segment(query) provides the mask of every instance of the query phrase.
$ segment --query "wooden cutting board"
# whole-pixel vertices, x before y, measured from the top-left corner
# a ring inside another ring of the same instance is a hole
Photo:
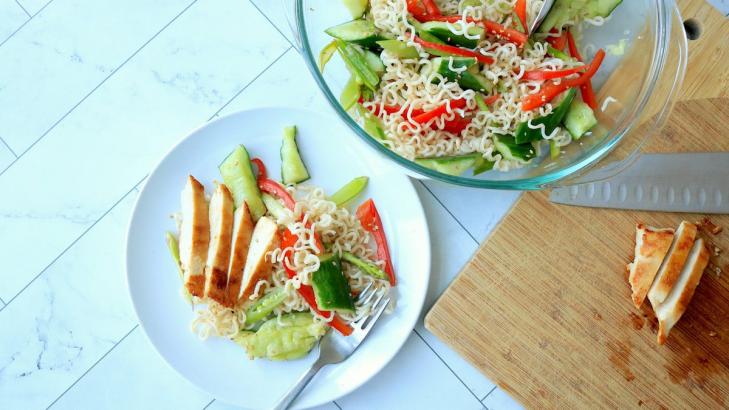
[[[647,306],[640,312],[632,306],[629,287],[625,279],[625,264],[632,259],[635,222],[641,221],[658,227],[676,227],[682,219],[697,221],[704,215],[639,212],[562,206],[550,203],[546,192],[526,193],[491,235],[425,318],[427,327],[527,408],[729,408],[729,215],[711,217],[716,224],[725,227],[724,233],[706,236],[726,252],[712,261],[724,271],[723,276],[707,270],[689,309],[664,346],[656,345],[655,318]],[[729,151],[729,22],[703,0],[679,1],[684,18],[693,18],[704,28],[701,38],[690,43],[688,71],[681,98],[665,130],[647,151],[672,152]]]

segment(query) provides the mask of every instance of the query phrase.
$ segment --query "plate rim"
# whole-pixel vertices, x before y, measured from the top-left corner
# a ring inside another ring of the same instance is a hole
[[[317,116],[328,117],[340,126],[346,132],[351,132],[348,128],[341,126],[339,119],[327,112],[320,112],[305,108],[282,105],[266,105],[237,110],[213,119],[193,128],[187,132],[162,155],[149,172],[135,199],[127,224],[124,242],[124,278],[127,291],[138,325],[147,341],[156,353],[168,367],[197,389],[213,397],[215,401],[219,401],[238,406],[240,403],[230,403],[218,397],[198,384],[176,368],[167,358],[149,335],[145,325],[139,313],[129,279],[130,249],[132,228],[139,212],[141,199],[146,194],[152,177],[159,169],[181,145],[199,133],[222,122],[228,121],[234,117],[249,114],[256,111],[297,111]],[[414,331],[423,311],[430,283],[432,271],[432,244],[428,220],[421,200],[412,180],[406,173],[395,171],[395,167],[389,167],[391,172],[397,172],[398,176],[405,178],[406,185],[411,195],[417,200],[416,217],[421,220],[422,238],[425,269],[424,281],[421,294],[415,295],[413,300],[417,303],[417,311],[412,320],[405,324],[410,332]],[[407,342],[410,337],[405,337],[386,359],[379,368],[367,377],[362,378],[349,388],[341,389],[330,398],[323,401],[314,401],[308,408],[324,405],[347,395],[358,389],[378,375],[397,355]],[[387,164],[381,159],[367,150],[362,150],[363,155],[371,158],[378,163]],[[347,144],[362,145],[358,140],[350,138]],[[300,408],[294,401],[293,408]]]

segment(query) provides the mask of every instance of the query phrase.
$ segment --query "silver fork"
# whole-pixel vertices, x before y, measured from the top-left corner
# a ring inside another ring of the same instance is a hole
[[[353,329],[352,335],[346,337],[335,331],[330,331],[323,336],[316,351],[317,359],[311,367],[279,401],[272,409],[276,410],[288,408],[310,382],[320,369],[327,365],[339,363],[348,358],[359,346],[370,332],[390,301],[390,297],[385,297],[386,290],[382,290],[370,283],[363,290],[358,297],[356,304],[364,305],[376,298],[369,313],[350,324]]]

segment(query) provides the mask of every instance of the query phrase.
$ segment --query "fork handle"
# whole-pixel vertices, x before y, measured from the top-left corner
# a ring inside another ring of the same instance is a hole
[[[288,408],[291,404],[299,395],[318,372],[325,364],[319,358],[309,369],[283,397],[279,401],[273,408],[273,410],[283,410]]]

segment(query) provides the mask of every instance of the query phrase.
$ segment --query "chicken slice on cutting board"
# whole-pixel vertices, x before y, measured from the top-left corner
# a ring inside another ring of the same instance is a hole
[[[182,221],[180,229],[179,241],[180,261],[184,274],[184,285],[192,296],[204,297],[205,273],[204,273],[210,237],[210,229],[208,209],[203,185],[193,177],[189,176],[181,195],[182,207]]]
[[[254,229],[254,225],[247,203],[244,201],[240,207],[235,212],[232,245],[232,252],[227,273],[228,283],[226,301],[225,305],[229,307],[234,307],[238,301],[244,267],[249,250],[252,234]]]
[[[245,263],[243,274],[241,289],[239,293],[239,299],[245,300],[252,294],[257,283],[261,280],[269,278],[271,270],[271,263],[270,259],[266,257],[267,253],[279,247],[279,241],[278,228],[275,221],[268,217],[261,217],[256,224],[252,236],[249,251]]]
[[[636,224],[636,235],[635,258],[633,262],[628,265],[629,273],[629,280],[632,290],[632,299],[636,308],[640,308],[647,295],[657,273],[668,252],[673,240],[675,231],[672,229],[660,229],[642,224]]]
[[[648,293],[649,300],[654,309],[664,301],[677,281],[695,241],[697,232],[697,226],[687,221],[683,221],[678,228],[666,258],[663,262],[653,283]]]
[[[233,227],[233,213],[234,205],[232,196],[226,185],[220,184],[215,190],[210,202],[209,208],[210,242],[205,270],[205,296],[221,304],[225,303],[226,296],[228,263],[230,259]]]
[[[699,238],[694,244],[690,251],[687,261],[680,274],[677,281],[665,301],[656,307],[654,307],[659,323],[659,329],[657,338],[658,344],[664,344],[672,328],[679,320],[687,308],[702,277],[704,271],[709,262],[710,252],[703,239]]]

